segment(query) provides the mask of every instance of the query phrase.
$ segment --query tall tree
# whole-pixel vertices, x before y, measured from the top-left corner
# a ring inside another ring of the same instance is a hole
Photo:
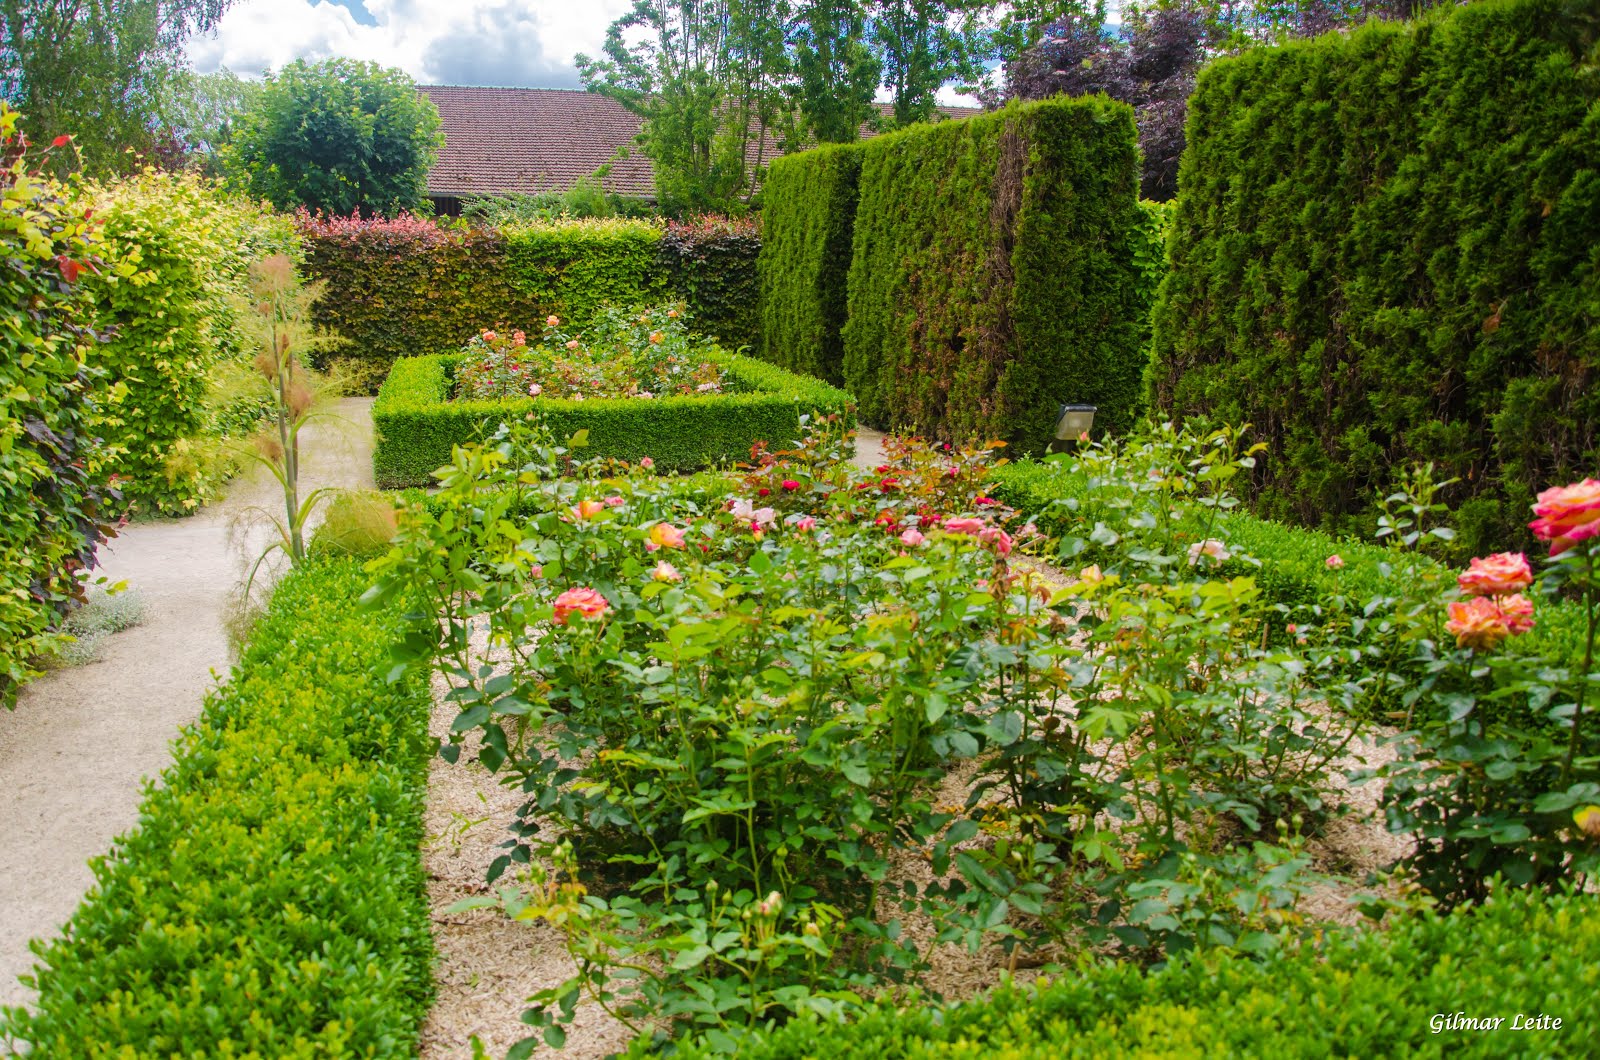
[[[0,0],[0,95],[26,113],[27,133],[37,140],[72,133],[87,168],[101,172],[121,170],[132,164],[124,149],[147,150],[154,145],[163,95],[174,76],[185,68],[184,44],[192,34],[213,29],[232,0]]]
[[[795,35],[797,81],[795,94],[804,132],[818,142],[850,142],[859,138],[861,127],[877,118],[874,99],[883,65],[867,43],[867,13],[862,0],[806,0],[799,17]]]
[[[985,74],[982,64],[990,35],[982,28],[980,17],[992,5],[980,0],[872,0],[871,40],[880,60],[883,84],[890,94],[895,127],[931,119],[939,89],[952,79],[972,84]]]
[[[232,140],[220,151],[223,168],[231,182],[284,210],[300,206],[341,215],[357,212],[388,215],[425,205],[426,177],[443,142],[438,111],[402,71],[347,59],[332,59],[313,65],[299,59],[268,79],[249,107],[240,115]]]

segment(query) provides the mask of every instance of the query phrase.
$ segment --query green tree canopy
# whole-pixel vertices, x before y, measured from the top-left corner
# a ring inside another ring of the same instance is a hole
[[[0,95],[26,114],[25,132],[36,141],[52,140],[63,133],[72,135],[87,169],[98,174],[133,168],[125,149],[146,152],[155,147],[163,101],[172,79],[186,69],[183,47],[191,35],[214,28],[232,0],[0,0]]]
[[[425,204],[426,176],[444,142],[438,112],[402,71],[353,60],[333,59],[314,64],[297,59],[272,76],[240,115],[230,143],[222,148],[223,167],[232,183],[284,210],[300,206],[336,214],[365,213],[389,216]]]

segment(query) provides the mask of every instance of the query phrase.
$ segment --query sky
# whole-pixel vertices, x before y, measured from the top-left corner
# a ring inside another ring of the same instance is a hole
[[[503,86],[581,88],[573,58],[579,51],[598,56],[609,24],[632,6],[630,0],[259,0],[236,0],[214,32],[192,38],[188,51],[196,70],[203,73],[226,67],[243,76],[257,76],[297,58],[315,60],[337,56],[372,61],[402,69],[420,83]]]

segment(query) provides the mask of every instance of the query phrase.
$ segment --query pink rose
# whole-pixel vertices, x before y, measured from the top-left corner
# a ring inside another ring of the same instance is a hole
[[[800,488],[800,484],[798,481],[790,479],[786,479],[782,481],[781,486],[785,491],[793,491]]]
[[[546,320],[546,325],[551,328],[559,326],[560,322],[559,318],[555,315],[549,315]]]
[[[770,507],[764,507],[756,510],[752,513],[753,522],[759,526],[770,526],[776,520],[776,513],[774,509]]]
[[[901,533],[899,538],[901,542],[910,547],[916,547],[922,545],[926,539],[924,535],[914,528],[908,528]]]
[[[794,525],[795,529],[801,532],[808,532],[814,529],[816,525],[816,520],[810,516],[804,516],[795,521]]]
[[[652,458],[647,455],[639,460],[640,467],[645,470],[651,470],[654,466],[654,462]]]
[[[618,507],[623,506],[626,502],[622,496],[618,495],[606,496],[604,500],[605,505],[609,507]]]
[[[992,546],[999,557],[1007,557],[1013,549],[1013,541],[1007,532],[997,527],[987,527],[978,533],[980,540]]]
[[[662,560],[651,570],[651,576],[653,580],[665,582],[679,582],[683,579],[681,573],[669,562]]]
[[[959,517],[946,520],[943,524],[944,529],[949,533],[959,535],[965,535],[978,534],[983,531],[986,525],[982,519],[970,517]]]
[[[1343,568],[1345,563],[1341,556],[1337,554],[1332,554],[1327,557],[1324,564],[1330,569],[1335,570]]]
[[[594,618],[603,615],[610,607],[609,603],[603,595],[590,587],[577,587],[566,591],[559,595],[554,602],[554,621],[558,624],[567,625],[570,616],[576,613],[586,618]]]
[[[1201,556],[1207,557],[1218,563],[1225,561],[1230,558],[1230,554],[1222,543],[1214,538],[1192,544],[1188,550],[1188,558],[1190,565],[1196,564]]]
[[[529,385],[528,392],[529,396],[534,397],[539,396],[542,392],[542,388],[537,382]]]
[[[1551,542],[1550,556],[1555,556],[1600,533],[1600,480],[1588,478],[1564,487],[1552,487],[1540,493],[1533,510],[1538,518],[1528,524],[1537,538]]]
[[[1478,596],[1500,596],[1518,592],[1531,584],[1533,577],[1527,557],[1521,553],[1499,553],[1483,558],[1473,558],[1467,571],[1458,576],[1458,586],[1463,592]]]
[[[978,506],[983,507],[994,506],[997,502],[994,498],[986,496],[981,496],[976,498],[974,503]]]

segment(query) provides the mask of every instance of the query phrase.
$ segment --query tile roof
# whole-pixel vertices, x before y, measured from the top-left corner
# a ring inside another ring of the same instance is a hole
[[[458,197],[502,193],[536,193],[566,190],[607,163],[613,166],[604,183],[607,190],[623,195],[653,198],[655,191],[652,164],[634,142],[642,121],[611,98],[582,90],[441,86],[420,86],[420,91],[435,103],[441,117],[446,143],[427,179],[427,193],[434,197]],[[940,107],[946,118],[978,113],[974,108]],[[769,159],[781,153],[770,139],[763,154]],[[615,155],[621,147],[629,148],[629,157],[618,160]]]

